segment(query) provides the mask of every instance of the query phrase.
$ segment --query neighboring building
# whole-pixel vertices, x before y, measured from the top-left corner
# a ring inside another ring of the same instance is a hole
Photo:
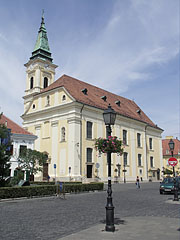
[[[37,39],[36,44],[29,61],[25,64],[27,76],[26,79],[26,87],[24,99],[24,114],[22,115],[24,128],[29,131],[38,136],[38,138],[35,142],[35,149],[39,151],[45,151],[49,153],[48,169],[48,173],[52,180],[56,176],[57,180],[69,180],[70,178],[74,180],[94,181],[97,176],[103,181],[107,181],[107,160],[105,155],[99,157],[94,147],[94,139],[100,137],[106,137],[106,132],[103,117],[103,113],[110,103],[113,109],[117,112],[116,123],[112,130],[112,134],[124,140],[125,147],[123,156],[116,156],[116,154],[112,154],[112,176],[114,177],[118,175],[121,182],[125,176],[127,181],[135,181],[137,175],[148,181],[149,175],[156,179],[160,179],[160,170],[163,166],[162,157],[162,144],[161,137],[162,129],[158,128],[137,105],[134,101],[127,99],[66,75],[61,76],[58,80],[55,81],[55,70],[58,66],[53,64],[48,42],[46,30],[43,16]],[[38,174],[35,179],[43,179],[42,174]],[[124,168],[126,172],[123,172]]]
[[[17,124],[8,118],[3,114],[0,119],[0,123],[5,125],[11,132],[11,142],[12,140],[11,152],[12,156],[10,160],[11,164],[10,171],[11,169],[10,176],[14,176],[14,172],[18,167],[18,159],[21,152],[25,148],[35,149],[34,148],[34,142],[37,137],[25,130]]]
[[[173,136],[167,136],[165,140],[164,138],[162,141],[163,153],[163,167],[166,169],[168,169],[172,171],[173,169],[173,167],[168,164],[168,159],[172,157],[171,152],[169,148],[169,145],[168,145],[171,138],[173,140],[175,145],[173,153],[173,157],[174,157],[178,160],[178,164],[175,167],[175,171],[178,176],[180,173],[180,139],[179,141],[176,137],[176,139],[173,139]]]

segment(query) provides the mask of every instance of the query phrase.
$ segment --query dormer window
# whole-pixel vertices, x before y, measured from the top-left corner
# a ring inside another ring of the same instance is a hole
[[[136,112],[140,115],[141,114],[141,110],[139,108]]]
[[[119,106],[120,108],[120,101],[118,100],[119,101],[115,101],[115,104]]]
[[[66,99],[66,95],[63,95],[62,97],[62,101],[65,101]]]
[[[31,77],[30,82],[30,89],[34,88],[33,87],[34,80],[33,77]]]
[[[47,88],[48,86],[48,78],[46,77],[44,77],[44,88]]]
[[[33,104],[32,108],[35,109],[35,104]]]
[[[86,95],[87,95],[88,90],[86,89],[88,88],[85,88],[81,90],[85,96]]]
[[[106,96],[102,96],[101,99],[105,101],[106,101],[107,97]]]

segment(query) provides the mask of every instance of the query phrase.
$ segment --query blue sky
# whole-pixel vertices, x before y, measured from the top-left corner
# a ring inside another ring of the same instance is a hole
[[[29,1],[21,0],[0,0],[0,76],[0,110],[7,116],[21,125],[22,121],[20,117],[23,113],[23,101],[22,96],[24,95],[26,76],[24,64],[28,61],[35,44],[41,20],[42,8],[45,12],[45,21],[53,62],[59,66],[56,73],[56,80],[64,73],[135,101],[150,118],[156,124],[164,130],[163,137],[170,135],[180,138],[180,84],[179,69],[180,65],[179,56],[179,19],[180,11],[179,0],[33,0]]]

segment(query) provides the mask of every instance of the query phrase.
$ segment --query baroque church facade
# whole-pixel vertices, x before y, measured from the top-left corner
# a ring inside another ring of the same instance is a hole
[[[119,181],[134,181],[138,175],[142,180],[156,179],[160,179],[163,165],[162,156],[162,144],[161,135],[163,130],[153,123],[134,101],[125,98],[99,88],[69,76],[64,75],[55,81],[55,71],[58,66],[54,64],[50,50],[43,15],[35,47],[29,60],[25,65],[26,69],[26,87],[24,99],[23,127],[28,131],[37,136],[35,143],[35,149],[42,152],[47,152],[48,156],[48,163],[44,167],[44,171],[35,176],[35,180],[46,180],[49,175],[50,180],[94,181],[96,180],[103,181],[107,181],[107,156],[103,155],[99,156],[94,147],[95,139],[101,137],[106,137],[106,130],[103,118],[103,113],[110,103],[117,114],[115,124],[112,128],[112,136],[116,136],[124,141],[124,152],[122,156],[112,155],[112,177]]]

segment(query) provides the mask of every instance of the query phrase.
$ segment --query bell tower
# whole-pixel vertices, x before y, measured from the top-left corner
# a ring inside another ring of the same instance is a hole
[[[35,46],[31,56],[28,62],[24,65],[26,68],[26,85],[25,96],[23,97],[25,101],[25,105],[32,100],[33,96],[37,94],[43,89],[47,87],[55,81],[55,70],[58,66],[54,64],[53,65],[53,60],[51,54],[48,41],[46,28],[45,27],[44,16],[44,12],[43,12],[41,20],[41,24],[39,29],[37,38]]]

